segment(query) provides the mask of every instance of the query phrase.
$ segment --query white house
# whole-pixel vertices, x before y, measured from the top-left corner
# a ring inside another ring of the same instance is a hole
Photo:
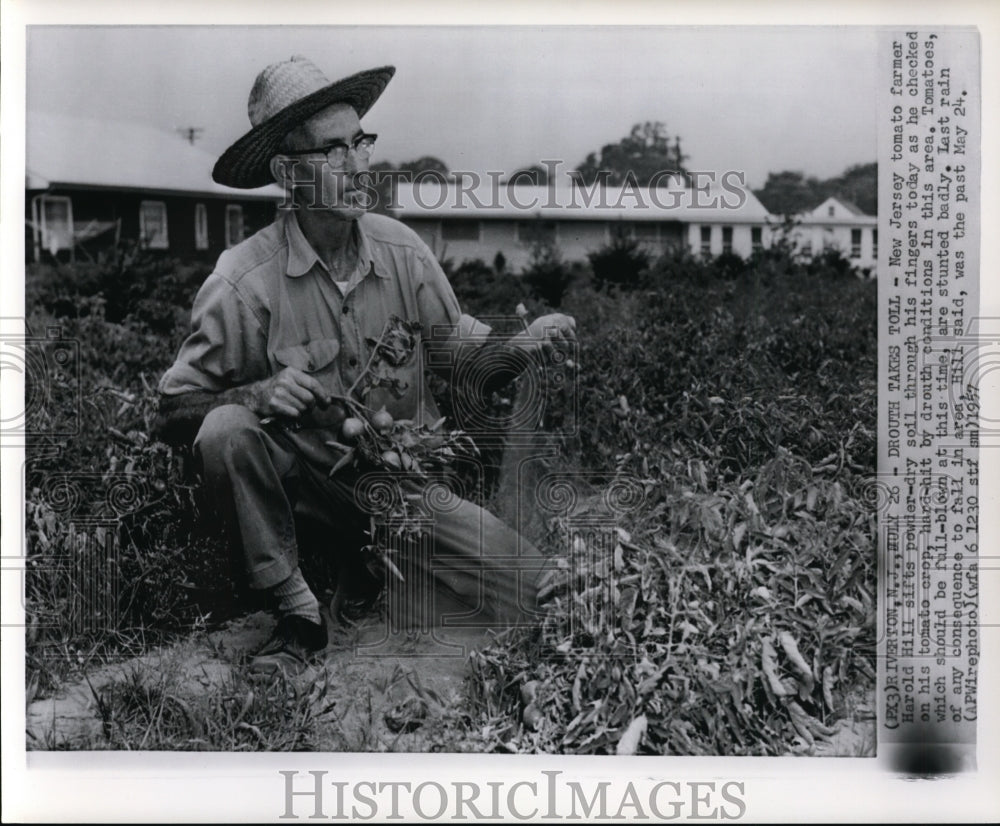
[[[826,249],[837,249],[856,267],[862,271],[869,270],[874,273],[877,263],[877,217],[865,214],[857,206],[832,196],[813,210],[794,216],[798,226],[791,232],[791,239],[799,252],[805,255],[819,255]]]
[[[539,241],[553,242],[566,260],[584,260],[587,254],[610,242],[617,232],[637,239],[654,252],[661,252],[670,246],[687,246],[693,252],[717,255],[727,251],[745,258],[770,243],[772,217],[750,190],[731,180],[720,181],[696,190],[677,184],[650,189],[627,187],[585,188],[569,183],[552,186],[514,186],[495,180],[475,183],[431,180],[397,187],[394,214],[421,235],[438,257],[459,261],[478,258],[490,263],[499,251],[513,268],[521,268],[530,261],[532,251]]]

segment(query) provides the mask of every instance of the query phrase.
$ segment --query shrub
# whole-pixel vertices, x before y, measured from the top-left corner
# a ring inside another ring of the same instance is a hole
[[[554,520],[544,547],[560,558],[543,590],[546,600],[542,627],[514,632],[474,655],[471,686],[477,705],[472,725],[492,731],[496,750],[523,752],[613,753],[631,724],[642,718],[641,753],[706,754],[779,754],[813,749],[815,739],[837,720],[851,716],[854,692],[871,690],[874,678],[876,536],[863,488],[875,469],[877,329],[875,284],[821,274],[773,273],[730,281],[718,277],[715,265],[679,252],[658,261],[647,289],[609,297],[577,290],[564,303],[577,318],[580,350],[576,393],[580,428],[566,461],[586,474],[612,476],[641,489],[642,508],[617,516],[609,551],[602,552],[568,520]],[[516,721],[528,712],[519,689],[535,684],[531,726]],[[795,671],[802,658],[815,666],[808,677]],[[778,672],[794,686],[794,696],[779,683]]]
[[[645,286],[652,288],[657,288],[665,282],[674,281],[692,281],[696,283],[701,283],[712,274],[710,268],[706,267],[704,260],[694,254],[685,246],[669,246],[651,265],[645,277]]]
[[[487,316],[511,315],[518,304],[528,299],[528,289],[519,277],[503,268],[490,267],[478,258],[464,261],[459,267],[450,266],[446,271],[462,310],[476,317]]]
[[[210,271],[210,266],[203,263],[185,263],[172,258],[158,256],[132,243],[124,243],[101,254],[96,262],[69,264],[35,264],[29,266],[26,282],[26,304],[45,311],[58,318],[76,318],[88,316],[99,303],[105,319],[113,323],[140,324],[155,333],[170,334],[178,327],[187,328],[190,317],[190,309],[196,292]]]
[[[532,247],[531,258],[522,275],[522,279],[533,295],[552,308],[559,308],[570,285],[580,274],[580,267],[567,264],[554,244],[539,241]]]
[[[731,252],[724,252],[712,259],[712,265],[715,272],[718,276],[724,279],[734,279],[746,271],[747,265],[743,258],[736,254]]]
[[[808,263],[807,270],[810,275],[836,278],[859,277],[858,270],[838,248],[826,248]]]
[[[26,392],[44,400],[47,430],[80,434],[56,444],[42,436],[28,438],[25,478],[26,534],[29,569],[25,582],[27,612],[37,627],[28,649],[28,664],[41,688],[60,680],[60,672],[81,657],[106,657],[119,646],[129,648],[138,635],[149,642],[165,632],[186,627],[198,614],[213,610],[217,616],[232,610],[231,576],[226,548],[202,516],[186,457],[151,439],[151,428],[157,405],[156,382],[170,364],[189,328],[191,302],[208,268],[153,257],[123,247],[95,262],[74,266],[31,265],[26,272],[27,329],[34,332],[58,328],[62,339],[75,340],[80,350],[76,404],[55,404],[67,393],[50,385],[52,376],[26,374]],[[63,561],[77,559],[77,569],[106,564],[114,569],[94,567],[107,580],[116,582],[114,620],[88,632],[87,614],[93,601],[79,590],[82,586]],[[94,536],[80,529],[99,517],[108,524],[99,531],[111,556],[95,556]],[[107,510],[111,489],[126,496],[119,509]],[[62,495],[72,495],[73,509],[66,512]],[[50,488],[53,480],[63,480],[63,490]]]
[[[498,251],[494,257],[493,268],[498,275],[506,272],[507,264],[507,260],[502,251]]]
[[[617,287],[623,289],[633,289],[641,285],[641,276],[648,269],[650,262],[650,255],[636,240],[618,232],[610,243],[587,255],[592,269],[594,283],[597,288],[605,290],[611,287]]]

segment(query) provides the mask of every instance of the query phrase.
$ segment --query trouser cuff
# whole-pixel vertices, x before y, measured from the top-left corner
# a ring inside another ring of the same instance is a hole
[[[262,590],[274,587],[288,579],[294,572],[297,566],[290,561],[296,557],[296,549],[292,548],[281,551],[282,557],[267,564],[248,571],[248,578],[251,589]]]

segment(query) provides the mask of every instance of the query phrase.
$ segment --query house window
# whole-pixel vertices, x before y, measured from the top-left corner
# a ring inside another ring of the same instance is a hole
[[[464,219],[447,219],[441,221],[441,235],[442,241],[468,241],[479,242],[481,233],[480,224],[479,220]]]
[[[763,246],[762,243],[762,227],[752,227],[751,230],[752,252],[757,253],[761,252]]]
[[[198,202],[195,206],[195,247],[199,250],[204,250],[209,248],[207,210],[206,205]]]
[[[834,217],[835,215],[835,207],[832,205],[828,207],[828,217]]]
[[[722,227],[722,250],[723,254],[732,254],[733,250],[733,227]]]
[[[517,237],[520,242],[531,245],[538,244],[555,244],[557,240],[557,230],[555,221],[546,221],[537,220],[533,221],[522,221],[517,223]]]
[[[878,254],[878,233],[877,229],[873,229],[872,234],[872,258],[877,260]]]
[[[61,249],[71,249],[73,245],[73,230],[72,207],[70,198],[63,196],[42,196],[41,201],[40,227],[42,247],[54,255]]]
[[[157,201],[142,201],[140,205],[140,240],[148,249],[167,249],[169,245],[168,235],[167,212],[165,203]]]
[[[244,240],[244,227],[242,206],[234,204],[226,204],[225,227],[226,249],[230,248],[240,243]]]
[[[700,229],[700,241],[701,253],[708,256],[711,252],[711,226],[702,226]]]
[[[856,259],[861,257],[861,239],[862,233],[861,229],[851,229],[851,257]]]

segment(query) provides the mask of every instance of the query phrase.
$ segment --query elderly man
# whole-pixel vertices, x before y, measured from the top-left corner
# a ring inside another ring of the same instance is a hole
[[[484,341],[489,328],[461,312],[453,292],[434,256],[414,233],[392,218],[369,213],[364,177],[375,140],[359,123],[395,73],[392,67],[368,70],[331,84],[311,61],[298,57],[266,67],[253,84],[248,107],[252,129],[221,155],[212,174],[216,182],[247,189],[277,181],[287,191],[286,206],[273,224],[223,254],[194,301],[191,332],[161,383],[160,430],[170,442],[193,438],[206,486],[234,540],[241,546],[251,587],[268,591],[280,615],[274,634],[251,663],[255,671],[299,670],[328,643],[317,600],[299,570],[296,517],[308,516],[330,525],[331,553],[346,555],[358,551],[343,539],[365,523],[350,472],[329,473],[339,456],[330,446],[347,414],[340,402],[368,362],[370,346],[392,316],[411,322],[424,347],[468,349],[468,341]],[[533,609],[538,553],[526,540],[472,503],[462,500],[434,515],[436,614],[444,607],[491,622],[512,622]],[[429,423],[438,418],[417,357],[397,367],[396,394],[375,387],[369,406],[383,404],[394,417]],[[539,318],[509,346],[545,348],[574,335],[574,320],[561,314]]]

